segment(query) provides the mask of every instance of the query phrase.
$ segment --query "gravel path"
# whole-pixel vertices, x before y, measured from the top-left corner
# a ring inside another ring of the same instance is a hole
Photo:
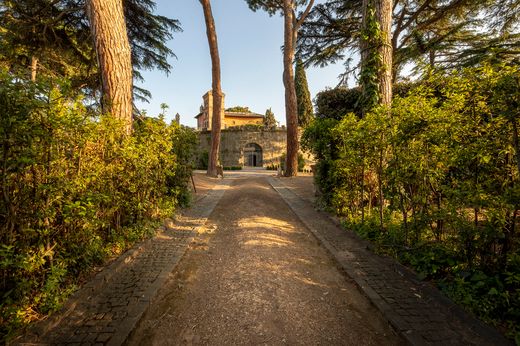
[[[97,274],[69,299],[62,311],[31,327],[27,334],[13,340],[12,344],[69,345],[320,345],[505,345],[511,344],[495,330],[467,314],[427,283],[418,281],[414,273],[388,258],[377,256],[368,250],[369,244],[338,226],[336,221],[313,207],[314,195],[312,177],[274,178],[272,173],[264,171],[226,173],[226,179],[213,179],[199,173],[195,175],[197,189],[193,206],[164,227],[157,236],[136,246]]]
[[[264,177],[236,177],[217,205],[186,255],[161,289],[128,341],[127,345],[187,345],[196,344],[219,345],[289,344],[310,345],[395,345],[403,343],[352,280],[345,277],[327,252],[291,210],[277,192],[272,188]]]

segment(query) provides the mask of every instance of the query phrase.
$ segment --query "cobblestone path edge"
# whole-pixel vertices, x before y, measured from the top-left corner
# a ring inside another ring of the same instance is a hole
[[[135,246],[102,270],[70,297],[61,310],[49,318],[33,325],[26,334],[12,341],[11,345],[122,345],[136,325],[161,287],[184,255],[200,228],[204,226],[209,216],[232,181],[225,179],[216,184],[211,191],[179,216],[176,222],[168,222],[161,228],[156,236]]]
[[[396,331],[400,335],[411,345],[513,345],[497,331],[466,312],[428,283],[420,282],[412,271],[389,258],[379,256],[369,251],[370,243],[349,232],[342,229],[338,222],[326,213],[317,211],[311,203],[298,195],[283,183],[283,179],[269,177],[269,182],[303,223],[327,250],[347,275],[353,279],[361,290],[380,311]]]

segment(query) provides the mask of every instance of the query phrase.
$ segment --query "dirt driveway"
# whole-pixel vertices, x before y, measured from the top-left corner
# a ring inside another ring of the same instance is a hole
[[[128,345],[188,345],[194,344],[215,345],[284,345],[395,345],[404,343],[394,333],[380,314],[359,291],[353,282],[340,272],[327,253],[271,187],[265,177],[255,176],[246,177],[234,176],[232,183],[212,213],[206,226],[159,293],[128,341]]]

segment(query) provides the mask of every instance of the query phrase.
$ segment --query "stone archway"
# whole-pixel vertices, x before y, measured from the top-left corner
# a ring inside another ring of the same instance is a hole
[[[244,148],[244,166],[255,167],[262,167],[263,165],[263,156],[262,149],[259,144],[253,143],[248,143]]]

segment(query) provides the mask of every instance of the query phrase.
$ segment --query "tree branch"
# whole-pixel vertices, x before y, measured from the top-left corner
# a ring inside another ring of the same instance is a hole
[[[310,12],[314,4],[314,0],[310,0],[305,10],[299,19],[298,18],[294,27],[295,31],[298,31],[301,26],[306,18]]]

